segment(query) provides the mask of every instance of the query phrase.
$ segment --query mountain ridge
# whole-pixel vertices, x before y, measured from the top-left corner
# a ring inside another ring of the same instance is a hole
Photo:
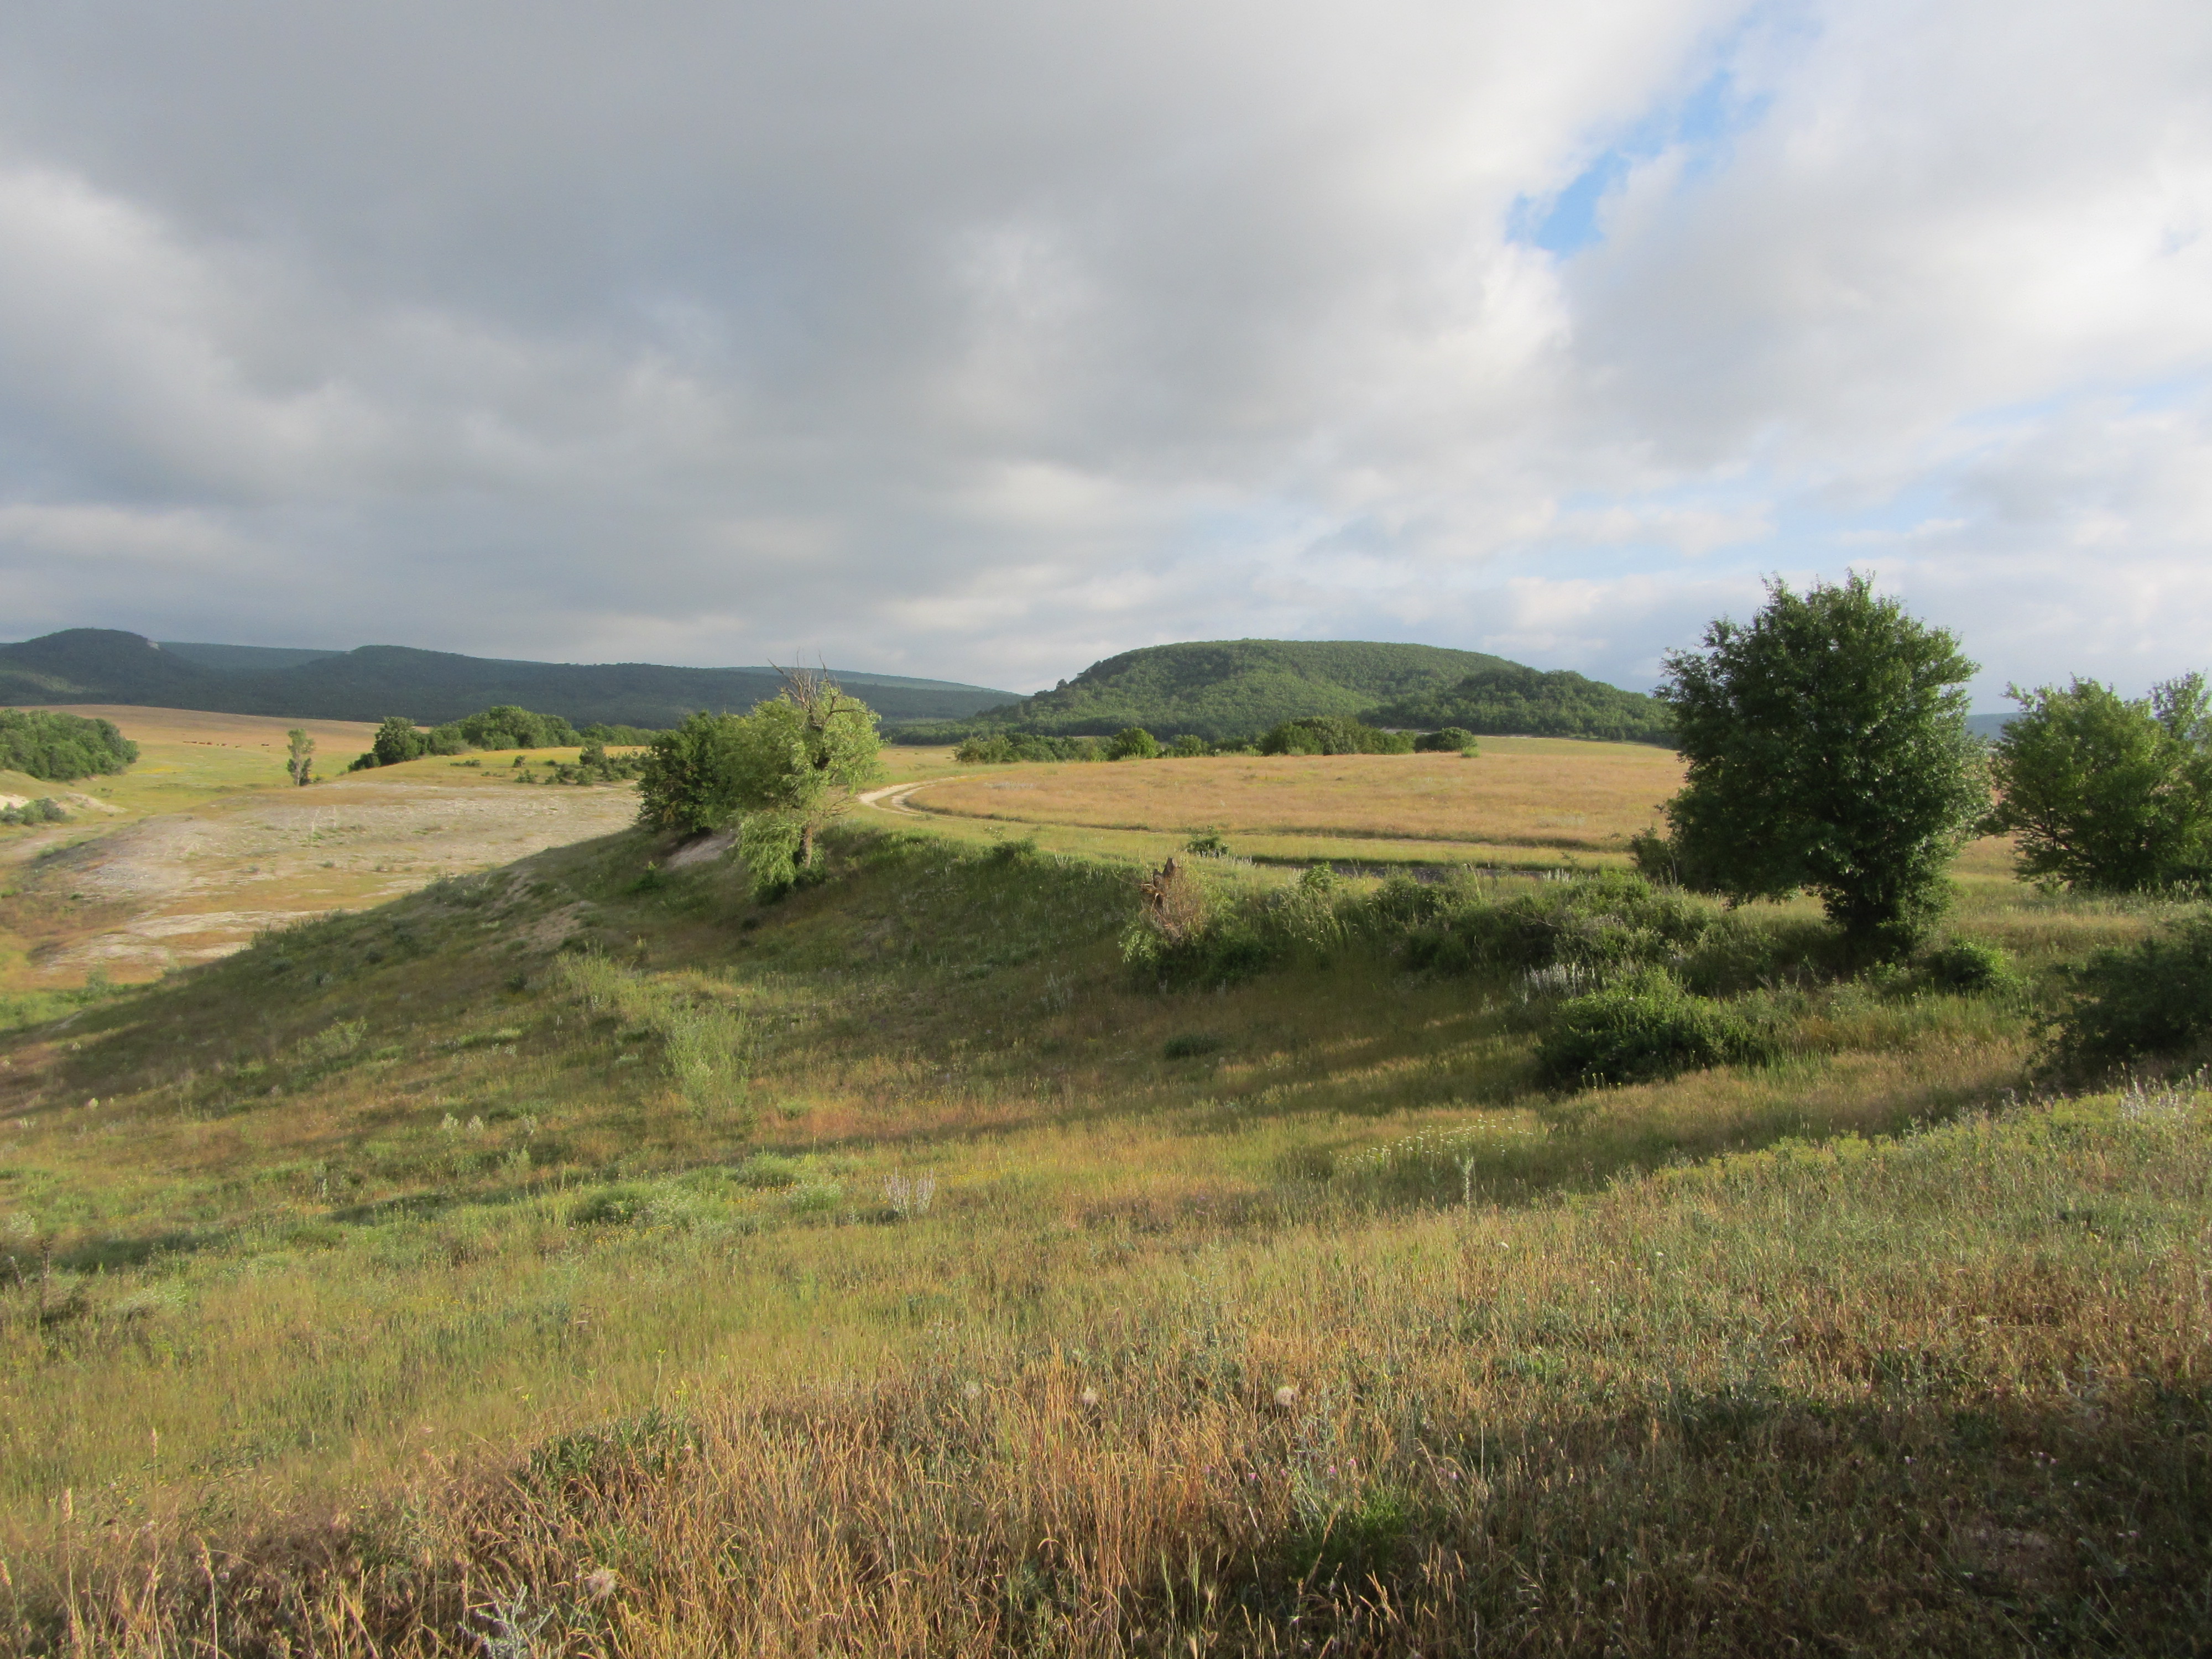
[[[641,663],[583,665],[489,659],[397,646],[368,646],[325,653],[190,644],[176,651],[123,629],[67,629],[0,647],[0,704],[99,702],[304,718],[377,720],[395,714],[434,725],[507,702],[578,723],[672,727],[697,708],[745,708],[776,692],[782,682],[773,667],[695,668]],[[963,718],[1015,699],[1018,694],[990,688],[839,669],[832,676],[866,695],[889,726],[905,721]],[[253,672],[223,671],[208,661],[252,661],[259,653],[302,659]]]

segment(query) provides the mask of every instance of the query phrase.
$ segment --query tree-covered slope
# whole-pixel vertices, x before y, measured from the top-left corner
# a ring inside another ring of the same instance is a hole
[[[1322,714],[1362,715],[1385,701],[1436,689],[1502,659],[1480,653],[1429,646],[1376,642],[1244,640],[1182,643],[1139,648],[1100,661],[1062,685],[983,715],[984,723],[1048,735],[1108,734],[1134,724],[1164,735],[1196,734],[1216,741],[1256,736],[1285,720]]]
[[[72,629],[0,647],[0,703],[14,704],[73,702],[100,702],[232,711],[222,704],[199,701],[222,684],[222,678],[135,634],[114,629]]]
[[[1545,672],[1508,662],[1477,671],[1447,688],[1395,700],[1371,711],[1370,720],[1382,726],[1436,727],[1455,725],[1476,732],[1583,738],[1663,744],[1671,741],[1672,724],[1665,707],[1649,696],[1629,691],[1570,671]]]
[[[1049,736],[1103,735],[1135,725],[1165,738],[1191,733],[1215,741],[1253,738],[1288,720],[1346,715],[1383,726],[1433,728],[1455,724],[1477,732],[1665,741],[1664,710],[1652,699],[1569,672],[1547,674],[1490,654],[1422,645],[1376,642],[1243,640],[1143,647],[1103,660],[1054,690],[988,713],[959,727],[919,728],[902,735],[915,740],[1000,728]]]
[[[193,645],[181,653],[118,630],[75,629],[0,648],[0,703],[103,702],[293,717],[374,721],[397,714],[428,725],[449,721],[494,705],[512,704],[562,716],[574,723],[670,728],[698,708],[742,710],[776,693],[782,683],[771,667],[695,668],[646,664],[579,665],[495,659],[392,646],[370,646],[343,653],[310,653]],[[834,669],[831,675],[859,693],[887,721],[961,719],[1012,700],[1013,694],[988,688]]]

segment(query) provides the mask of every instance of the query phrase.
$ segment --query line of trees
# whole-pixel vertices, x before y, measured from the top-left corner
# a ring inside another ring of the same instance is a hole
[[[637,746],[651,743],[661,733],[654,729],[594,724],[578,729],[562,715],[541,714],[513,705],[500,705],[426,730],[402,715],[387,717],[379,726],[369,750],[360,756],[349,769],[358,770],[400,763],[429,756],[456,756],[471,749],[491,750],[614,745]]]

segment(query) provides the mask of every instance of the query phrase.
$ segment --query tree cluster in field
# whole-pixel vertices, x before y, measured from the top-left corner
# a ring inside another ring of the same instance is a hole
[[[120,774],[138,758],[139,749],[109,720],[40,709],[0,709],[0,770],[12,770],[44,781],[70,781],[93,775]]]
[[[352,763],[349,771],[398,764],[429,756],[455,756],[471,750],[495,750],[572,747],[587,744],[634,746],[649,744],[661,733],[645,728],[592,724],[579,730],[561,716],[538,714],[514,705],[501,705],[425,730],[401,715],[386,717],[379,726],[371,749]]]
[[[39,798],[22,804],[0,808],[0,825],[25,826],[68,821],[69,815],[52,798]]]
[[[1346,716],[1319,716],[1283,721],[1255,742],[1214,743],[1188,732],[1164,744],[1144,726],[1127,726],[1109,738],[1042,738],[1023,734],[997,733],[969,738],[955,752],[955,760],[965,765],[1051,760],[1083,762],[1267,756],[1320,756],[1428,752],[1477,753],[1474,734],[1455,726],[1425,733],[1385,731]]]
[[[640,786],[640,823],[650,829],[700,835],[738,825],[737,846],[757,898],[769,900],[810,879],[817,868],[816,842],[822,824],[850,805],[856,791],[879,776],[878,717],[866,705],[819,674],[794,670],[785,676],[785,690],[744,715],[697,712],[676,730],[657,735],[645,759]]]

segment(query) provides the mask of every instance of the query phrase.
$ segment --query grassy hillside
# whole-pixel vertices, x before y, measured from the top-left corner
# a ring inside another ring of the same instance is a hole
[[[2198,1640],[2212,1512],[2207,1103],[2188,1090],[2008,1105],[2032,1049],[2027,996],[1946,993],[1922,975],[1835,979],[1807,910],[1669,910],[1715,988],[1772,1037],[1771,1058],[1619,1090],[1539,1089],[1535,1050],[1571,974],[1424,957],[1415,915],[1551,916],[1515,948],[1556,953],[1613,927],[1573,883],[1462,884],[1425,912],[1415,885],[1293,884],[1230,864],[1204,873],[1209,914],[1274,916],[1279,953],[1203,988],[1167,992],[1123,961],[1134,868],[856,824],[836,836],[826,882],[763,910],[727,862],[671,867],[671,846],[626,833],[267,936],[241,955],[0,1041],[0,1219],[15,1271],[0,1285],[0,1650],[477,1652],[895,1654],[2181,1651]],[[1970,888],[1961,933],[2009,949],[2033,981],[2094,944],[2138,937],[2154,912],[2006,887]]]
[[[273,652],[263,656],[239,656],[248,648],[191,646],[169,652],[135,635],[104,629],[72,629],[0,648],[0,702],[137,704],[277,717],[374,721],[398,713],[429,725],[453,720],[497,704],[516,704],[574,722],[667,728],[700,708],[743,709],[775,693],[781,683],[771,668],[698,669],[644,664],[575,665],[498,660],[382,645],[329,653]],[[1013,694],[947,683],[841,670],[835,672],[890,722],[957,718],[1009,701]]]
[[[1484,732],[1650,739],[1660,729],[1653,700],[1570,674],[1545,675],[1488,654],[1426,646],[1369,642],[1244,640],[1149,647],[1103,660],[1056,689],[993,711],[964,726],[917,729],[910,737],[952,741],[972,730],[1002,728],[1053,736],[1104,735],[1139,725],[1165,738],[1191,733],[1216,742],[1254,738],[1285,720],[1317,715],[1356,716],[1377,724],[1432,726],[1457,723]]]

